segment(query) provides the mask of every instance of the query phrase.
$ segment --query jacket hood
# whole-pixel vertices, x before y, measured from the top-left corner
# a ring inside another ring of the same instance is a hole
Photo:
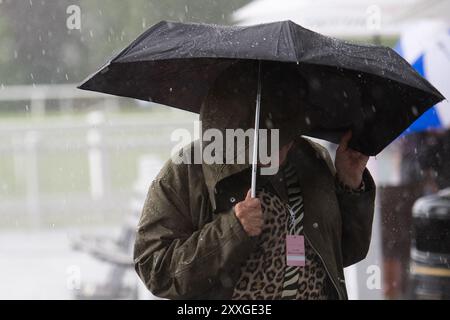
[[[256,64],[237,62],[223,72],[212,85],[200,109],[200,118],[202,130],[201,140],[197,142],[197,149],[202,150],[203,155],[209,155],[213,149],[217,150],[217,146],[223,150],[222,155],[214,156],[215,161],[206,161],[202,155],[202,165],[206,183],[209,191],[213,194],[215,185],[220,181],[251,166],[251,151],[254,131],[249,129],[254,129],[258,76],[258,69]],[[260,129],[267,129],[267,141],[271,141],[272,129],[278,129],[278,148],[295,139],[305,128],[305,120],[301,104],[303,100],[305,86],[298,74],[285,66],[263,62],[261,72],[261,102]],[[233,132],[238,134],[237,130],[246,137],[240,143],[236,143],[238,140],[228,134]],[[215,141],[212,136],[220,135],[223,141]],[[268,144],[268,156],[272,153]],[[210,197],[214,206],[213,196]]]

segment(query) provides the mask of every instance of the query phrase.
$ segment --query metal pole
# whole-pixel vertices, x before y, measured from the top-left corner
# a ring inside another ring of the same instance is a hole
[[[258,82],[256,102],[255,119],[255,124],[253,144],[253,149],[252,170],[251,193],[251,197],[254,198],[256,197],[256,178],[257,174],[258,154],[259,132],[260,111],[261,89],[261,60],[258,63]]]
[[[89,165],[90,187],[91,195],[94,200],[98,200],[103,198],[109,185],[109,181],[106,175],[108,171],[104,150],[102,133],[100,127],[105,121],[103,112],[95,111],[89,114],[87,120],[90,126],[87,132],[86,141],[88,148],[88,161]]]

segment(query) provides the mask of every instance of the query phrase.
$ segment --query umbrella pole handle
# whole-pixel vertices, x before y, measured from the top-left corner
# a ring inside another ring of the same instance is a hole
[[[261,61],[258,61],[258,82],[256,102],[255,119],[254,133],[253,146],[252,168],[251,187],[251,197],[254,198],[256,197],[256,181],[257,173],[258,155],[259,133],[260,112],[261,90]]]

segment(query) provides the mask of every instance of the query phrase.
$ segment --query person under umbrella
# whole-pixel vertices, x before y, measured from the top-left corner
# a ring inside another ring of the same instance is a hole
[[[369,247],[374,207],[375,185],[366,166],[369,155],[376,155],[432,105],[442,100],[443,96],[390,48],[352,44],[323,36],[288,21],[245,27],[174,23],[162,21],[145,32],[79,87],[83,89],[152,101],[199,113],[204,131],[226,132],[230,129],[255,129],[253,142],[231,147],[235,155],[250,155],[253,146],[253,159],[243,163],[231,161],[219,151],[213,155],[221,161],[196,161],[196,155],[210,149],[212,141],[203,137],[185,148],[174,158],[168,161],[151,185],[138,228],[135,246],[135,268],[144,283],[157,296],[175,299],[347,299],[343,268],[364,259]],[[258,150],[259,127],[279,134],[279,145],[261,141],[279,156],[270,163],[264,163]],[[339,144],[334,165],[326,149],[300,135],[316,136]],[[267,165],[277,167],[276,174],[266,176],[262,174]],[[229,140],[225,140],[222,150],[230,150]]]
[[[306,94],[299,89],[304,83],[289,75],[289,71],[278,68],[263,73],[261,103],[261,128],[271,130],[280,129],[279,171],[276,175],[257,177],[257,198],[252,198],[250,192],[251,161],[241,164],[175,164],[172,160],[167,163],[151,186],[138,229],[135,250],[136,270],[143,281],[155,296],[174,299],[324,299],[347,298],[344,280],[343,268],[364,259],[369,247],[374,208],[375,186],[366,165],[368,157],[347,147],[351,134],[344,136],[338,149],[335,162],[339,179],[335,179],[335,169],[325,148],[299,135],[308,126],[303,115],[296,110]],[[228,69],[216,80],[202,106],[200,113],[203,131],[215,129],[225,133],[226,129],[252,129],[254,112],[252,96],[256,96],[257,73],[243,72],[240,65]],[[183,150],[186,157],[193,156],[196,148],[205,148],[210,141],[197,141]],[[293,240],[293,249],[285,242]],[[247,145],[241,152],[247,152],[251,146]],[[292,96],[292,89],[298,94]]]

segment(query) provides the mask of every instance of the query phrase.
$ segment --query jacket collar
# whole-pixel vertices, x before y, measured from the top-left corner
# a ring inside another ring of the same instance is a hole
[[[213,210],[217,209],[216,208],[216,187],[219,182],[230,177],[251,167],[251,163],[239,164],[207,164],[203,162],[202,165],[202,169],[206,186],[207,188],[210,200]],[[289,153],[288,157],[299,152],[303,154],[302,158],[307,158],[305,153],[305,149],[304,145],[308,143],[308,139],[298,136],[294,141],[294,145]],[[298,170],[301,174],[304,170]],[[298,161],[293,162],[297,163]]]
[[[216,186],[219,182],[236,174],[250,168],[251,164],[247,163],[243,164],[207,164],[203,162],[202,165],[202,169],[204,177],[210,200],[213,210],[217,209],[216,208],[216,202],[215,197],[216,193]]]

